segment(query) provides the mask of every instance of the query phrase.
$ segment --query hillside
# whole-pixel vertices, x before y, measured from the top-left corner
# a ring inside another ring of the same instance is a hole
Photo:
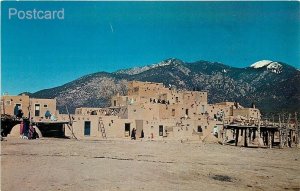
[[[61,112],[65,112],[66,105],[72,113],[76,107],[102,107],[110,105],[110,98],[114,95],[118,93],[125,96],[127,89],[127,82],[133,80],[157,82],[161,82],[168,86],[169,84],[179,89],[194,90],[205,90],[209,92],[209,103],[225,101],[236,101],[245,106],[250,106],[253,101],[263,112],[296,111],[300,111],[300,91],[299,87],[300,81],[300,72],[295,68],[284,63],[265,60],[257,62],[246,68],[237,68],[228,66],[220,63],[204,61],[189,63],[176,59],[169,59],[159,63],[143,67],[121,70],[112,73],[102,72],[87,75],[68,83],[58,87],[43,90],[33,93],[30,97],[49,98],[57,98],[58,107]]]

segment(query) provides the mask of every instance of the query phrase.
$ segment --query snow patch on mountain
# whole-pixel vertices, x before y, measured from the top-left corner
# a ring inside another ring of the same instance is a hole
[[[273,62],[267,66],[267,69],[272,71],[273,72],[278,74],[282,72],[282,65],[276,62]]]
[[[274,61],[266,60],[263,60],[256,62],[249,67],[256,68],[261,68],[268,65]]]
[[[256,62],[249,67],[256,68],[261,68],[266,67],[267,69],[268,70],[274,73],[278,74],[282,72],[282,70],[283,66],[277,62],[272,61],[268,60],[263,60]]]

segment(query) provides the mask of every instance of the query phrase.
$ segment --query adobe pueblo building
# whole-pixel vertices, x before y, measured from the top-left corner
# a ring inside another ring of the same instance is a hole
[[[57,137],[64,137],[64,125],[69,123],[69,121],[62,121],[59,119],[60,115],[58,110],[56,108],[56,99],[43,99],[31,98],[27,95],[22,94],[22,95],[15,96],[7,95],[1,96],[1,136],[5,137],[6,135],[15,136],[20,136],[20,123],[26,122],[31,126],[35,126],[40,136]]]
[[[135,139],[158,140],[190,140],[212,142],[233,143],[237,146],[238,145],[250,146],[254,145],[271,147],[279,143],[280,147],[291,147],[300,143],[300,129],[296,113],[293,120],[289,114],[288,120],[279,117],[279,123],[261,120],[260,110],[254,107],[250,108],[245,108],[235,102],[225,102],[209,104],[207,99],[208,93],[204,91],[180,91],[173,88],[167,88],[161,83],[132,81],[128,83],[128,91],[126,96],[117,95],[112,97],[111,102],[111,106],[106,108],[88,108],[84,107],[75,109],[75,114],[60,114],[56,107],[56,99],[41,99],[31,98],[25,95],[17,96],[12,96],[6,95],[1,97],[1,136],[22,136],[21,130],[22,122],[28,124],[30,130],[36,129],[40,136],[49,137],[66,137],[80,139]]]
[[[260,116],[260,111],[255,108],[244,108],[237,103],[231,102],[225,102],[213,104],[208,104],[207,97],[207,92],[193,91],[180,91],[170,88],[164,87],[162,83],[131,81],[128,85],[128,94],[124,96],[117,95],[111,98],[111,107],[103,108],[77,108],[74,115],[59,115],[62,121],[70,119],[71,123],[65,130],[65,135],[69,137],[75,137],[80,139],[124,138],[129,140],[134,132],[136,139],[171,140],[206,140],[219,138],[224,125],[236,121],[252,123],[258,123]]]
[[[1,97],[1,112],[2,136],[9,134],[12,136],[19,136],[19,125],[22,120],[29,120],[31,125],[37,129],[41,136],[67,137],[81,139],[93,139],[120,138],[131,139],[134,132],[134,139],[167,140],[210,140],[217,141],[217,138],[223,137],[223,128],[225,124],[237,123],[242,124],[247,122],[247,125],[258,124],[260,117],[260,111],[255,108],[244,108],[237,103],[231,102],[225,102],[213,104],[208,104],[207,97],[207,92],[202,91],[181,91],[171,88],[167,88],[161,83],[132,81],[128,83],[128,92],[126,96],[115,95],[111,100],[111,106],[106,108],[77,108],[74,114],[60,114],[56,107],[56,99],[41,99],[31,98],[27,95],[13,96],[5,95]],[[22,116],[18,116],[20,111],[22,111]],[[8,120],[7,116],[13,116]],[[230,131],[226,136],[230,137]]]

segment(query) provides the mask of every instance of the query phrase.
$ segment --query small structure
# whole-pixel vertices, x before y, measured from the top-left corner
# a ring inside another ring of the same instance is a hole
[[[47,136],[64,137],[64,125],[69,123],[69,121],[63,121],[58,118],[59,113],[56,109],[56,99],[43,99],[31,98],[25,94],[17,96],[5,95],[1,97],[1,136],[5,137],[10,134],[13,128],[19,129],[19,124],[24,120],[28,120],[32,126],[37,127],[41,133],[42,136]],[[15,136],[18,136],[18,130],[16,130]]]
[[[278,123],[269,123],[269,121],[261,122],[260,121],[256,124],[246,125],[248,124],[234,124],[224,125],[223,133],[222,136],[224,145],[227,142],[231,142],[233,141],[236,147],[239,143],[240,144],[246,147],[250,146],[267,147],[271,148],[274,146],[279,146],[279,148],[288,147],[299,146],[299,137],[300,133],[299,129],[300,129],[297,119],[297,113],[295,113],[294,122],[295,123],[291,123],[291,115],[289,115],[288,120],[284,123],[279,119],[281,119],[280,115],[279,118]],[[231,135],[231,139],[229,138]]]

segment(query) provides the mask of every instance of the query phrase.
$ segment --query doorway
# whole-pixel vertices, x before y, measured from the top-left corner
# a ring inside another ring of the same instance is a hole
[[[129,137],[130,135],[130,123],[125,123],[125,137]]]
[[[85,121],[84,126],[84,136],[90,136],[90,132],[91,122],[89,121]]]
[[[159,136],[163,136],[163,125],[159,125]]]

